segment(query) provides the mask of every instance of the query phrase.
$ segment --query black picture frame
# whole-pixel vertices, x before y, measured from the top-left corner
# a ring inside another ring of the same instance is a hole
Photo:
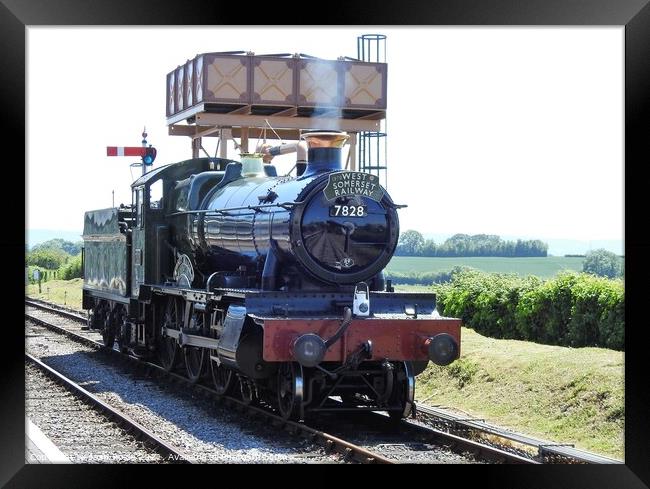
[[[649,164],[650,129],[650,7],[647,0],[421,0],[404,7],[392,4],[352,1],[320,8],[316,19],[305,2],[268,4],[266,10],[255,7],[259,24],[265,26],[319,22],[323,25],[357,24],[361,26],[420,25],[490,25],[551,26],[616,25],[625,26],[625,223],[626,351],[625,356],[626,388],[625,464],[601,466],[490,467],[484,471],[445,469],[445,475],[455,481],[472,473],[480,478],[482,486],[545,488],[574,487],[646,487],[650,482],[650,451],[649,442],[650,394],[644,353],[648,345],[643,336],[644,322],[641,318],[650,250],[650,241],[645,230],[644,167]],[[20,153],[25,147],[25,27],[35,25],[199,25],[250,22],[250,12],[244,17],[241,3],[198,0],[191,2],[146,2],[131,0],[2,0],[0,7],[0,34],[3,64],[0,74],[0,89],[5,126],[2,131],[3,149],[18,148],[18,157],[4,157],[5,200],[25,183],[25,171],[20,165]],[[0,418],[0,483],[12,487],[68,487],[122,484],[114,476],[114,467],[24,465],[24,454],[24,333],[18,319],[3,313],[2,355]],[[5,206],[0,244],[5,256],[4,312],[18,312],[24,275],[24,235],[19,223],[22,219],[10,203]],[[437,476],[427,482],[437,485]]]

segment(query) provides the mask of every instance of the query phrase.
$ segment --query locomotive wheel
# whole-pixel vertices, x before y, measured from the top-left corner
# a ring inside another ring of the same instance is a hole
[[[210,359],[210,368],[215,390],[220,395],[224,395],[232,388],[233,382],[233,371],[227,367],[217,364],[217,361]]]
[[[185,364],[188,378],[191,382],[196,383],[200,378],[204,369],[206,353],[206,349],[200,347],[188,346],[184,346],[183,351]]]
[[[196,383],[204,373],[206,361],[209,351],[202,347],[190,346],[186,345],[183,348],[184,361],[188,378],[191,382]],[[203,313],[194,312],[193,316],[194,328],[202,332],[204,330],[205,318]]]
[[[286,362],[281,364],[278,370],[277,383],[277,392],[278,408],[281,416],[285,419],[298,419],[300,416],[301,406],[303,399],[303,373],[301,365],[297,363]]]
[[[128,342],[124,335],[125,325],[129,326],[128,325],[126,312],[123,307],[120,307],[116,316],[116,321],[115,326],[117,343],[119,348],[122,353],[126,353],[128,350]]]
[[[239,376],[240,391],[243,402],[247,405],[254,405],[258,403],[258,398],[255,387],[252,382],[245,378]]]
[[[95,306],[89,313],[88,318],[88,328],[92,330],[101,329],[103,322],[103,312],[102,308],[101,303]]]
[[[393,422],[398,423],[404,418],[408,417],[411,413],[414,405],[415,383],[412,366],[410,362],[402,362],[395,371],[394,392],[392,397],[393,401],[391,404],[399,404],[402,409],[394,411],[388,411],[389,416]]]
[[[103,328],[102,335],[104,346],[109,349],[112,349],[115,341],[115,332],[113,326],[109,324]]]
[[[179,349],[175,338],[167,336],[163,336],[160,340],[158,348],[160,361],[163,368],[167,371],[171,371],[175,366],[177,362],[178,352]],[[182,305],[178,299],[172,297],[168,299],[165,308],[162,326],[172,329],[180,329],[182,318]]]
[[[109,349],[113,348],[115,340],[115,318],[114,313],[108,310],[104,310],[104,326],[102,330],[102,335],[104,346]]]

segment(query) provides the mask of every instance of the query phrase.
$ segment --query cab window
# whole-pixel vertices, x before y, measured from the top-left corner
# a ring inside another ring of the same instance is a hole
[[[149,199],[150,209],[162,209],[163,189],[163,180],[159,179],[149,186]]]
[[[134,193],[134,201],[136,212],[136,226],[141,229],[143,224],[144,200],[144,187],[138,187]]]

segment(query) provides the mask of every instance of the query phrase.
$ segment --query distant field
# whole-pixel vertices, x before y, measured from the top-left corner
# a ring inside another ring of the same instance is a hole
[[[584,258],[580,257],[535,257],[515,258],[493,257],[468,257],[450,258],[428,257],[393,257],[388,266],[388,271],[405,273],[412,272],[438,272],[449,271],[456,266],[469,266],[486,272],[505,273],[516,273],[523,276],[534,275],[544,279],[552,277],[562,270],[568,270],[581,271]]]

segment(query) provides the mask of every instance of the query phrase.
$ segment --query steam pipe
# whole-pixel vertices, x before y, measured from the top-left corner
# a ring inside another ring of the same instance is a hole
[[[262,275],[262,290],[275,290],[276,286],[276,279],[279,269],[279,262],[276,255],[272,247],[268,253],[265,261],[263,270]]]
[[[277,146],[272,146],[266,143],[258,144],[255,151],[263,154],[263,159],[264,163],[270,163],[273,157],[296,152],[297,154],[296,167],[298,176],[302,175],[307,165],[307,157],[308,151],[307,144],[304,140],[299,142],[288,144],[284,144]]]

